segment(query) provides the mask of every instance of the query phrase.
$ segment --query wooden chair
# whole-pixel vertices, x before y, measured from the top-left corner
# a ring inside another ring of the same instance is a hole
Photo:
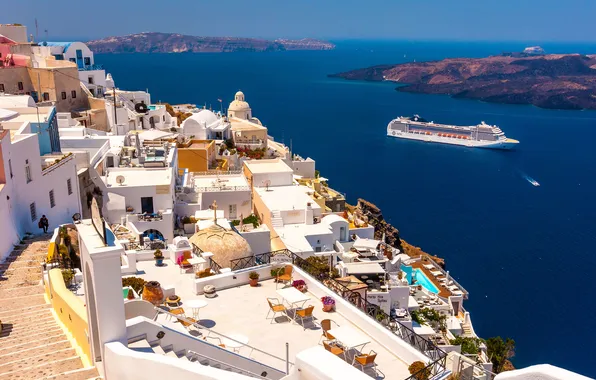
[[[344,349],[332,343],[334,343],[335,342],[324,340],[326,341],[323,341],[324,348],[328,351],[337,356],[342,355],[343,355],[345,361],[346,357],[346,353]]]
[[[195,326],[194,326],[198,321],[192,318],[187,317],[183,318],[185,319],[177,318],[178,322],[179,322],[188,330],[191,328],[189,327],[193,327],[198,330],[199,329]]]
[[[292,265],[286,265],[284,269],[283,274],[279,275],[279,273],[276,277],[276,287],[277,289],[277,285],[281,282],[291,282],[292,280],[292,272],[293,268]]]
[[[328,330],[332,329],[331,328],[331,322],[333,322],[338,328],[340,324],[338,324],[334,321],[330,319],[325,319],[320,322],[321,327],[323,332],[318,343],[319,345],[320,343],[323,338],[330,341],[336,340],[334,336],[328,333]]]
[[[311,305],[310,306],[296,310],[295,314],[296,318],[298,318],[304,329],[305,330],[304,320],[307,319],[311,319],[309,320],[314,321],[313,313],[314,307],[315,306]]]
[[[273,312],[273,316],[270,323],[272,324],[276,317],[276,313],[280,313],[285,316],[288,320],[289,321],[291,321],[290,317],[287,315],[287,311],[286,307],[282,304],[281,304],[277,298],[267,298],[268,303],[270,308],[266,317],[267,320],[268,318],[270,313]]]
[[[365,354],[355,355],[353,361],[352,365],[356,364],[360,366],[362,371],[364,372],[366,368],[373,368],[375,372],[375,377],[377,373],[375,359],[377,355],[376,351],[371,350],[369,354]]]
[[[188,259],[192,259],[192,255],[191,251],[184,251],[180,261],[179,265],[181,272],[182,273],[186,273],[188,269],[193,268],[193,265],[188,262]]]

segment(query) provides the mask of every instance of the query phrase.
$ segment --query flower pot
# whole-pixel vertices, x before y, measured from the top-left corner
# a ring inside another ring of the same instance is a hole
[[[302,286],[298,286],[297,289],[302,292],[304,292],[302,293],[306,292],[307,288],[305,285],[300,285]]]
[[[329,312],[333,311],[334,305],[323,305],[323,311],[325,312]]]
[[[155,281],[150,281],[145,283],[142,294],[142,299],[151,303],[156,306],[161,305],[163,302],[164,296],[163,291],[161,287],[159,282]]]
[[[155,259],[156,265],[157,266],[162,266],[163,264],[163,258],[159,259]]]
[[[257,287],[258,285],[258,279],[250,279],[249,282],[250,286],[253,287]]]

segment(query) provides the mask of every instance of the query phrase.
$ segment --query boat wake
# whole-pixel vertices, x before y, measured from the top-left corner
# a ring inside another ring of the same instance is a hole
[[[531,184],[536,187],[540,186],[540,183],[531,177],[527,175],[523,174],[523,178]]]

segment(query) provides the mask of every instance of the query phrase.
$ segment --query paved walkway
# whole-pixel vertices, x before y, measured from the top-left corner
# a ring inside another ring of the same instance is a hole
[[[11,379],[54,379],[75,380],[98,379],[97,368],[83,368],[82,362],[62,329],[53,316],[50,304],[46,303],[44,297],[44,288],[41,282],[41,273],[40,264],[46,258],[49,235],[24,240],[24,244],[16,246],[5,262],[0,265],[0,319],[2,323],[2,331],[0,335],[0,380]]]

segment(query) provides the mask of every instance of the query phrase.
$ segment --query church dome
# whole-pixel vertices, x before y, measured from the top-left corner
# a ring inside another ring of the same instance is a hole
[[[253,255],[252,251],[247,241],[239,234],[215,224],[207,228],[199,231],[189,239],[191,243],[195,245],[205,252],[212,252],[214,255],[212,259],[223,267],[229,267],[230,261],[236,259]]]
[[[229,108],[230,111],[243,111],[250,110],[250,106],[249,105],[245,100],[245,96],[244,96],[243,92],[239,91],[235,94],[235,100],[230,103]]]

